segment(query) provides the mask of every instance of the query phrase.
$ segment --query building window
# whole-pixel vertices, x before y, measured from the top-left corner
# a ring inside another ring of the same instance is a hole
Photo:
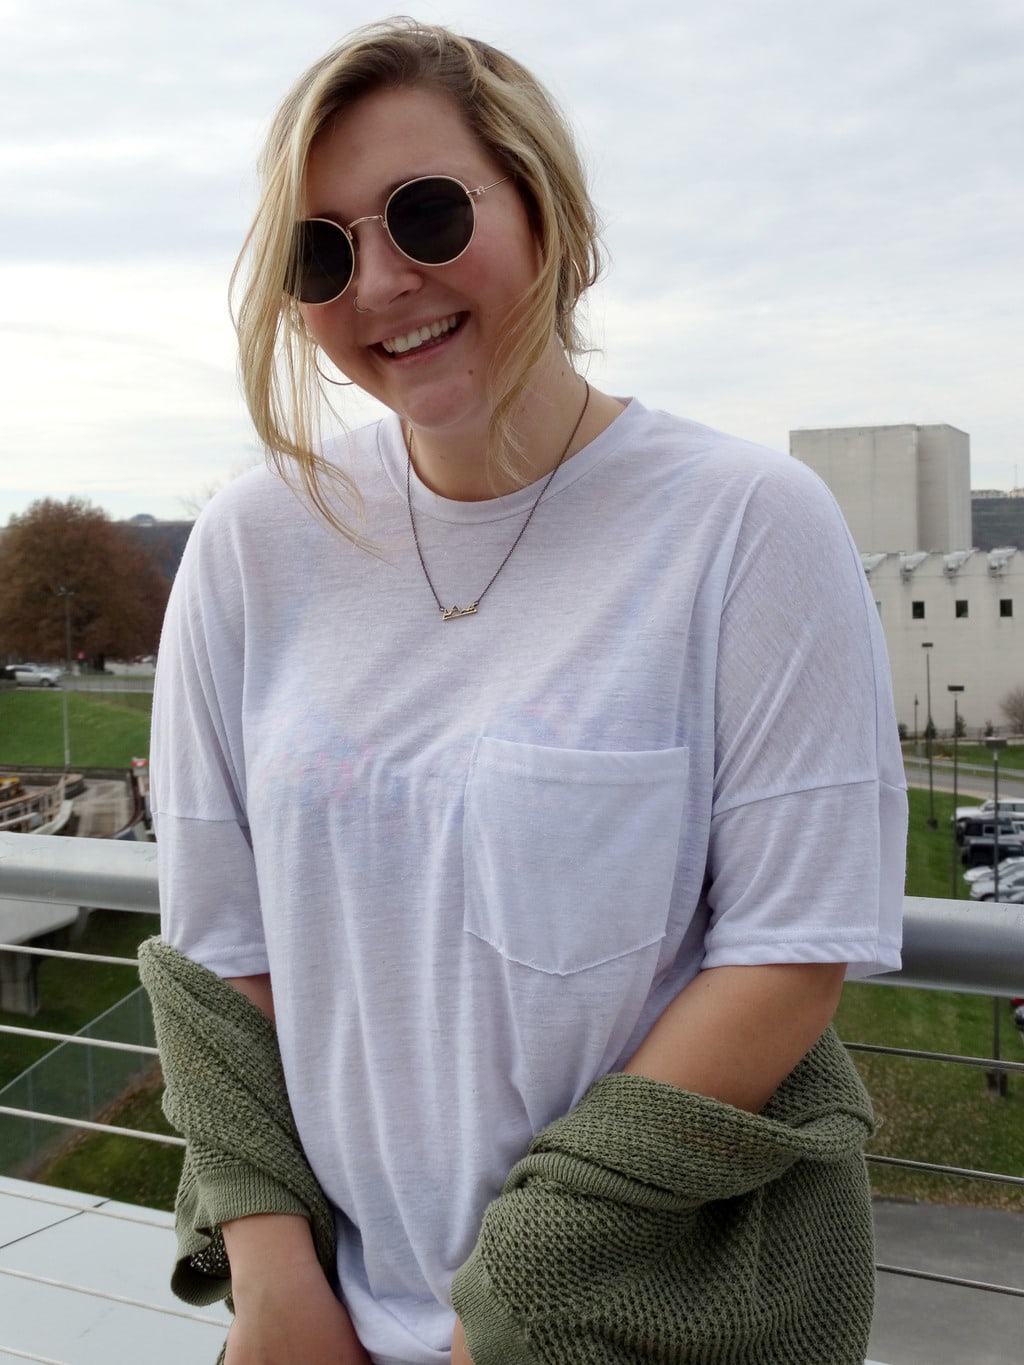
[[[957,599],[955,602],[955,618],[960,619],[967,618],[969,614],[968,603],[967,599]]]
[[[1000,599],[999,605],[1001,618],[1013,618],[1013,599]]]
[[[925,605],[923,601],[912,601],[912,619],[917,620],[921,620],[925,619]]]

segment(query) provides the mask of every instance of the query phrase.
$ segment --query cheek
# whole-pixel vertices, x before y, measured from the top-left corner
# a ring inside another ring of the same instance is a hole
[[[306,329],[315,344],[327,352],[330,348],[346,347],[349,342],[348,330],[341,307],[346,296],[329,304],[319,305],[299,305],[299,311]]]
[[[459,288],[470,298],[474,299],[489,313],[504,316],[523,307],[527,292],[539,274],[540,266],[539,252],[532,237],[521,237],[503,234],[491,236],[480,243],[481,251],[468,253],[453,269],[460,269]]]

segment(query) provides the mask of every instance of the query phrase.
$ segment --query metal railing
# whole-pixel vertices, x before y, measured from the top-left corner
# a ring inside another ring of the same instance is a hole
[[[874,983],[902,988],[919,988],[970,993],[1002,999],[1024,993],[1024,906],[990,903],[971,904],[968,915],[962,902],[910,897],[905,899],[903,969],[899,973],[873,978]],[[158,911],[157,852],[155,845],[84,839],[66,839],[0,833],[0,909],[4,898],[148,912]],[[1024,1072],[1024,1064],[994,1057],[985,1058],[849,1043],[850,1050],[982,1067],[998,1076]],[[1024,1177],[893,1157],[873,1156],[868,1161],[957,1177],[998,1181],[1024,1188]],[[879,1264],[879,1272],[1024,1298],[1024,1288],[947,1276],[912,1267]],[[124,1132],[142,1139],[182,1146],[182,1139],[130,1129],[119,1129],[79,1118],[26,1111],[0,1104],[0,1114],[104,1131]],[[96,956],[0,943],[0,952],[35,953],[97,962]],[[61,1041],[81,1043],[89,1040],[61,1034],[44,1034]],[[0,1032],[20,1032],[13,1026],[0,1026]],[[112,959],[132,967],[132,959]],[[98,1046],[110,1045],[102,1040],[91,1040]]]
[[[52,832],[44,827],[56,825],[61,815],[65,799],[65,780],[63,776],[36,787],[27,787],[19,777],[6,776],[0,778],[0,831],[13,833]]]

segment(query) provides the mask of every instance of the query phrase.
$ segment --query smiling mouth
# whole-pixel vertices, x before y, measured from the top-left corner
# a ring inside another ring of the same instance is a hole
[[[453,314],[413,330],[405,334],[383,340],[379,345],[388,356],[400,356],[438,344],[460,327],[462,320],[461,315]]]

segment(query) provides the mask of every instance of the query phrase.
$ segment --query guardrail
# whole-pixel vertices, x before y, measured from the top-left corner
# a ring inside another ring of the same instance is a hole
[[[1024,986],[1024,906],[987,903],[972,904],[967,916],[962,902],[909,897],[905,899],[903,971],[872,979],[876,984],[902,988],[926,988],[991,996],[994,1000],[1020,995]],[[4,898],[148,912],[158,911],[157,852],[155,845],[0,833],[0,911]],[[1000,1058],[984,1058],[848,1043],[851,1051],[877,1052],[984,1068],[992,1076],[1024,1073],[1024,1064]],[[1024,1299],[1024,1288],[966,1280],[905,1266],[878,1265],[882,1273],[966,1287]],[[1024,1177],[889,1157],[868,1157],[871,1161],[965,1178],[998,1181],[1024,1188]],[[109,1131],[111,1126],[65,1116],[36,1113],[0,1104],[0,1114]],[[95,957],[0,942],[0,952],[35,953],[96,961]],[[127,1129],[122,1131],[145,1140],[181,1145],[180,1139]],[[62,1035],[44,1035],[67,1041],[105,1043]],[[19,1032],[12,1026],[0,1026],[0,1032]],[[128,967],[132,959],[117,959]]]

